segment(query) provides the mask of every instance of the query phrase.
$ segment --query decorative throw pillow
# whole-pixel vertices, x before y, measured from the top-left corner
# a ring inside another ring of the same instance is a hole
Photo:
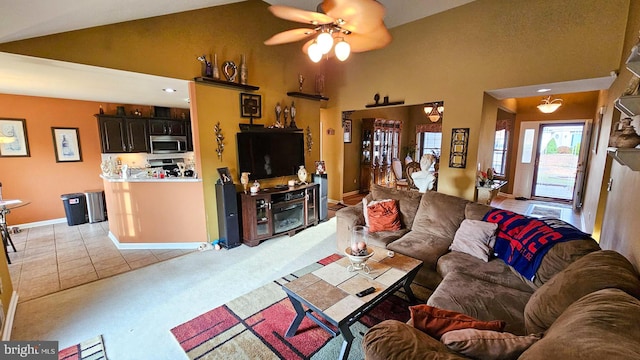
[[[496,223],[492,223],[476,220],[464,219],[456,232],[452,243],[449,248],[451,250],[466,253],[484,261],[488,262],[491,253],[492,254],[496,239],[496,233],[498,226]]]
[[[367,212],[369,232],[386,231],[391,231],[400,230],[401,228],[399,213],[396,200],[391,199],[387,200],[382,200],[369,203],[367,207]]]
[[[533,334],[525,336],[519,336],[505,332],[498,332],[489,330],[467,329],[449,331],[442,335],[441,340],[449,349],[457,352],[469,357],[481,360],[515,360],[534,343],[541,338],[541,334]]]
[[[507,323],[501,320],[487,321],[482,321],[461,313],[437,308],[424,304],[420,305],[410,306],[411,318],[414,327],[439,340],[442,335],[450,331],[470,328],[486,330],[502,331]]]

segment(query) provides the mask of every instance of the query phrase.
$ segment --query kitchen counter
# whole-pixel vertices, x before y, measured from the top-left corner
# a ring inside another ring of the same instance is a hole
[[[117,177],[107,177],[103,175],[99,176],[106,181],[111,182],[171,182],[202,182],[202,179],[198,178],[184,177],[166,177],[161,179],[159,178],[142,177],[138,178],[134,177],[125,178]]]
[[[186,178],[144,179],[127,178],[127,179],[103,177],[103,181],[109,222],[109,235],[119,248],[176,249],[196,248],[199,244],[208,240],[204,202],[203,184],[201,179]]]

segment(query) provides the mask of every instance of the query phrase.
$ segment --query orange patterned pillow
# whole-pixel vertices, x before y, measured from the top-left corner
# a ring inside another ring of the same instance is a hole
[[[414,327],[439,340],[443,334],[453,330],[472,328],[482,330],[502,331],[507,323],[501,320],[487,321],[482,321],[461,313],[442,309],[423,304],[422,305],[410,306],[411,318]]]
[[[373,204],[367,205],[367,214],[369,222],[369,232],[401,230],[401,226],[399,212],[396,200],[391,199],[389,200],[379,201]]]

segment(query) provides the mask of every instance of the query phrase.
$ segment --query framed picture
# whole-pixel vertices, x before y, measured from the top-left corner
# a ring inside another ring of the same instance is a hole
[[[343,120],[344,135],[344,143],[351,143],[352,141],[352,120]]]
[[[58,128],[52,127],[52,134],[53,138],[56,162],[82,162],[82,157],[79,138],[78,128]]]
[[[456,168],[466,168],[466,162],[469,133],[469,128],[454,128],[452,130],[451,151],[450,156],[449,167]]]
[[[225,168],[218,168],[217,170],[219,174],[223,184],[233,183],[233,180],[227,167],[223,167]]]
[[[240,109],[241,117],[246,118],[261,118],[261,97],[260,95],[245,93],[240,93]]]
[[[316,170],[316,174],[325,174],[326,170],[325,161],[315,161]]]
[[[25,119],[16,119],[0,118],[0,157],[30,157],[28,140],[27,136],[26,123]]]

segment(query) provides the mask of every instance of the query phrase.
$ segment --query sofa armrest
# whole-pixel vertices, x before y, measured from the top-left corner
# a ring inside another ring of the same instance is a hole
[[[337,211],[336,213],[337,223],[337,231],[336,235],[337,243],[337,254],[343,254],[345,248],[350,246],[352,227],[359,225],[365,225],[362,202],[358,204],[346,207]]]

